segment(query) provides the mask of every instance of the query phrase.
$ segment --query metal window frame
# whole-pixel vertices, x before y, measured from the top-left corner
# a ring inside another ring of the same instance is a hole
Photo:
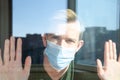
[[[12,33],[12,0],[0,0],[0,47],[3,51],[4,44],[4,40],[8,38],[9,38]]]

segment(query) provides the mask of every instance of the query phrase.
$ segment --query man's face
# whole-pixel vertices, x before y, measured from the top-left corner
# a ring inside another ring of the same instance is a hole
[[[46,39],[62,47],[71,48],[75,48],[77,51],[79,47],[80,49],[79,45],[80,47],[79,42],[80,44],[79,39],[79,32],[77,26],[76,28],[77,24],[75,22],[73,23],[68,23],[64,25],[59,25],[57,26],[57,30],[54,30],[58,33],[54,33],[48,34],[46,35]]]

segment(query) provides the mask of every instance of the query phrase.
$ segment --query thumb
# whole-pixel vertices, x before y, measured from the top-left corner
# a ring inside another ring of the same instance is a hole
[[[104,78],[102,76],[104,72],[102,65],[102,63],[98,58],[97,61],[97,73],[100,79]]]
[[[25,61],[24,72],[28,77],[30,73],[31,63],[31,58],[32,57],[28,56]]]

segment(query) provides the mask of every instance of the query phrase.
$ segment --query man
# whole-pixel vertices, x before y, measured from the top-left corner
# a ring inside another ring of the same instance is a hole
[[[73,77],[74,77],[72,73],[71,74],[71,69],[74,64],[73,63],[74,58],[75,54],[82,46],[84,42],[81,39],[82,34],[83,30],[80,24],[77,19],[76,15],[75,14],[72,10],[67,9],[67,11],[62,11],[62,13],[64,15],[59,14],[58,14],[59,16],[53,18],[54,22],[54,27],[52,24],[49,30],[44,36],[43,40],[45,48],[44,52],[43,56],[44,54],[43,66],[46,73],[46,77],[47,75],[50,80],[74,80]],[[22,52],[21,48],[22,42],[20,38],[17,41],[17,47],[15,51],[15,40],[12,36],[10,39],[11,40],[5,40],[4,55],[4,57],[3,62],[1,58],[0,61],[0,79],[5,80],[27,80],[29,76],[29,74],[31,63],[31,58],[28,56],[25,61],[25,65],[24,69],[22,68],[21,59],[21,52]],[[120,57],[118,58],[118,62],[117,60],[116,51],[116,47],[115,43],[110,40],[105,43],[104,61],[105,60],[104,64],[104,68],[103,68],[100,60],[98,58],[97,63],[98,76],[99,76],[101,80],[120,80],[120,76],[119,78],[120,72]],[[66,16],[64,16],[65,13]],[[42,77],[41,74],[40,76]],[[60,12],[61,14],[61,11]]]
[[[74,57],[76,52],[81,48],[83,44],[83,40],[81,40],[82,33],[83,31],[82,27],[81,27],[79,22],[78,22],[76,14],[71,10],[68,9],[67,11],[62,11],[64,10],[59,11],[56,15],[55,13],[55,17],[53,17],[50,23],[54,25],[50,25],[48,32],[44,35],[44,39],[43,41],[46,48],[44,52],[44,60],[43,65],[45,70],[50,77],[53,80],[71,80],[73,79],[73,74],[71,70],[71,69],[74,65],[73,64]]]

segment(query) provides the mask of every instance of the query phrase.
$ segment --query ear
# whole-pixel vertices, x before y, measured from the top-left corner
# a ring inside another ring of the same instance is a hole
[[[77,47],[76,52],[84,45],[84,41],[82,40],[81,39],[78,43]]]
[[[46,47],[47,44],[46,37],[45,33],[42,37],[42,39],[44,47]]]

